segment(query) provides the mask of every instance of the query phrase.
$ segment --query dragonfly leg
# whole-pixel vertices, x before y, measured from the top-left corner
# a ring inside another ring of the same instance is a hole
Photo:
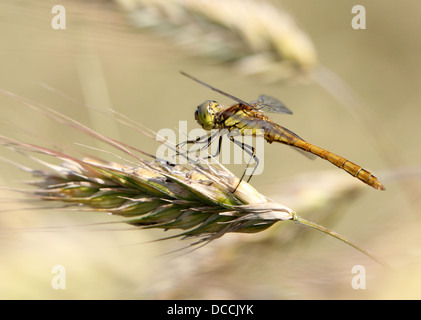
[[[248,182],[250,181],[253,175],[259,164],[259,160],[257,156],[255,155],[256,151],[254,147],[246,144],[243,142],[236,141],[233,137],[230,137],[230,139],[233,143],[242,148],[242,150],[246,152],[250,157],[246,167],[242,174],[242,175],[237,186],[236,187],[233,192],[235,192],[242,180],[243,180],[247,170],[250,165],[251,159],[252,159],[252,157],[256,164],[252,172],[247,181]]]
[[[204,135],[193,140],[187,140],[176,145],[176,149],[177,151],[176,155],[180,154],[179,150],[180,146],[184,146],[188,144],[203,144],[205,145],[201,147],[194,151],[201,151],[207,149],[218,136],[219,136],[220,140],[219,138],[218,148],[214,156],[210,155],[206,158],[208,159],[214,157],[215,157],[220,154],[221,149],[222,137],[221,133],[219,131],[217,132],[212,134],[206,135]]]
[[[205,145],[199,149],[202,150],[207,149],[212,143],[215,138],[219,135],[219,132],[215,132],[217,133],[214,133],[208,136],[206,136],[207,138],[205,143],[205,141],[201,142],[197,142],[200,143],[204,143]]]
[[[179,154],[179,150],[180,146],[185,146],[186,144],[190,144],[205,143],[205,142],[201,140],[208,140],[209,135],[206,135],[199,137],[193,140],[187,140],[180,143],[176,145],[177,154]]]
[[[250,181],[256,170],[259,164],[259,160],[258,157],[255,156],[255,148],[252,148],[253,150],[247,166],[245,170],[244,171],[243,176],[244,176],[246,171],[250,164],[251,158],[253,158],[255,162],[255,165],[251,174],[247,180],[247,182],[251,182]]]
[[[251,146],[245,145],[251,149],[251,152],[248,152],[248,151],[244,149],[250,156],[248,163],[242,175],[242,179],[243,178],[246,172],[246,171],[250,165],[250,164],[252,157],[255,162],[255,165],[252,172],[249,177],[247,181],[248,182],[250,181],[259,164],[259,160],[257,156],[256,155],[255,156],[256,152],[255,148]]]
[[[203,143],[202,139],[203,140],[206,139],[207,141],[208,135],[204,135],[204,136],[199,137],[193,140],[188,140],[181,142],[175,146],[176,150],[176,152],[175,156],[180,156],[181,152],[180,151],[180,147],[183,147],[189,144]],[[187,150],[187,159],[189,159],[188,153],[189,155],[189,150]]]
[[[210,155],[206,158],[208,159],[217,157],[220,154],[221,150],[222,140],[223,136],[221,135],[219,135],[218,147],[214,155]],[[210,141],[207,145],[208,148],[213,141]]]
[[[218,156],[220,154],[222,141],[222,135],[219,131],[217,132],[212,134],[208,136],[207,137],[206,141],[200,142],[197,143],[205,143],[205,145],[199,149],[201,151],[206,149],[209,148],[209,147],[217,137],[219,137],[218,148],[215,154],[207,156],[207,159]]]

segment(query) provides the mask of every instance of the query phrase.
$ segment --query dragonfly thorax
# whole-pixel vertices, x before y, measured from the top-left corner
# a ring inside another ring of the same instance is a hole
[[[218,102],[212,100],[208,100],[203,103],[199,105],[195,113],[195,118],[199,124],[204,128],[202,129],[209,130],[215,128],[217,117],[222,108],[219,104]]]

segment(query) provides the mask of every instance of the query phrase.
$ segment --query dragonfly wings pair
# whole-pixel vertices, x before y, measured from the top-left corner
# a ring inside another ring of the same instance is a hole
[[[229,131],[237,130],[241,135],[245,133],[247,128],[254,136],[258,130],[263,133],[265,140],[270,143],[276,142],[289,145],[298,149],[326,160],[355,177],[364,183],[376,189],[381,190],[385,189],[378,179],[372,173],[358,165],[344,158],[317,146],[308,143],[293,132],[269,119],[264,112],[274,113],[293,114],[283,103],[272,97],[264,95],[260,95],[257,101],[247,102],[240,99],[201,81],[181,71],[182,74],[214,91],[215,91],[239,103],[227,108],[222,108],[217,101],[209,100],[198,106],[195,115],[196,120],[205,130],[218,129],[226,129]],[[250,148],[249,153],[254,156],[254,149]]]

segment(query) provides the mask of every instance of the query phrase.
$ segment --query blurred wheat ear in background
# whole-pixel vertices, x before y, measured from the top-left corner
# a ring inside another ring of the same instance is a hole
[[[317,64],[317,56],[315,48],[310,39],[298,26],[290,14],[268,2],[248,0],[232,0],[228,1],[220,0],[190,0],[148,1],[138,0],[132,1],[116,0],[127,14],[133,26],[140,29],[150,30],[166,38],[191,56],[210,59],[216,62],[229,62],[235,65],[239,72],[246,75],[259,74],[271,81],[291,78],[310,73]]]

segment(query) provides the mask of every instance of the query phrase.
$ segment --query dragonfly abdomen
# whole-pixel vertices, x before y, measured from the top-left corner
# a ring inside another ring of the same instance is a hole
[[[352,162],[342,157],[300,139],[297,139],[292,145],[305,151],[309,152],[326,160],[355,177],[359,179],[359,180],[376,189],[385,190],[385,188],[372,173],[366,170]]]
[[[261,113],[253,110],[252,108],[240,104],[231,107],[222,112],[217,122],[217,128],[225,128],[231,131],[238,130],[240,134],[245,134],[246,129],[250,130],[247,134],[258,135],[258,132],[263,132],[265,140],[270,143],[277,142],[293,146],[322,158],[330,162],[339,168],[342,169],[375,189],[384,190],[384,187],[373,174],[352,162],[344,158],[319,147],[313,145],[305,141],[293,132],[271,121]]]

